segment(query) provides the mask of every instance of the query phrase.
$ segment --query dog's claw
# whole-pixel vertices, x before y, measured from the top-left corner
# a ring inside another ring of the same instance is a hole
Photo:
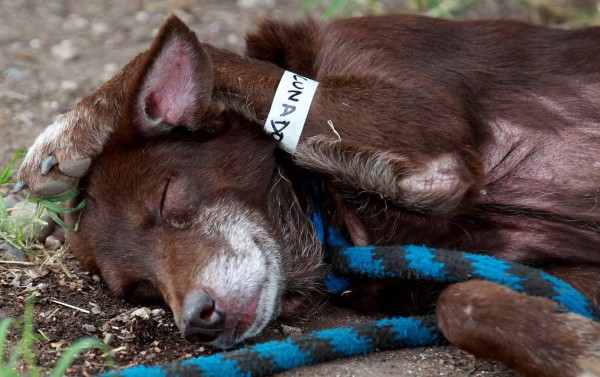
[[[41,175],[45,175],[58,163],[57,159],[53,156],[52,155],[47,157],[42,161],[41,166]]]
[[[24,182],[17,182],[14,187],[13,190],[13,194],[15,194],[28,187]]]
[[[45,182],[38,186],[33,190],[35,195],[39,197],[48,197],[57,196],[65,193],[72,190],[72,186],[67,182],[55,180],[51,180],[46,182]]]
[[[91,164],[91,158],[81,158],[59,163],[59,169],[62,173],[71,177],[80,178],[86,175],[88,171]]]

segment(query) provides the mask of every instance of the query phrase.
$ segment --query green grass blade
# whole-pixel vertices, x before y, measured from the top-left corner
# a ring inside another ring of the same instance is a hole
[[[71,199],[75,198],[80,192],[73,192],[64,195],[55,197],[42,199],[36,198],[31,198],[30,201],[38,204],[42,206],[47,212],[50,217],[60,226],[64,229],[71,231],[76,231],[78,224],[78,222],[72,230],[58,215],[58,213],[67,213],[74,212],[78,211],[82,209],[87,205],[85,199],[80,202],[74,207],[66,207],[57,203]]]
[[[13,168],[16,163],[23,153],[25,153],[25,149],[21,148],[22,149],[17,150],[13,156],[12,160],[11,160],[6,168],[5,168],[0,176],[0,184],[5,184],[9,182],[10,182],[10,178],[16,171],[17,170]]]
[[[68,367],[71,365],[78,355],[87,350],[95,348],[100,350],[104,353],[107,366],[111,369],[114,369],[114,362],[111,356],[110,356],[108,347],[98,339],[94,338],[82,338],[69,346],[60,358],[50,376],[51,377],[60,377],[64,375]]]
[[[42,198],[30,198],[30,201],[35,203],[50,202],[63,202],[76,197],[79,193],[78,191],[74,191],[61,195],[52,197]]]
[[[3,221],[9,217],[8,209],[7,209],[3,199],[0,196],[0,221]]]
[[[36,200],[31,200],[31,202],[36,203],[49,210],[56,212],[73,212],[82,209],[85,205],[80,202],[76,207],[66,207],[54,202],[44,199],[34,199]]]
[[[58,216],[58,212],[66,213],[67,212],[73,212],[78,211],[84,208],[86,204],[85,200],[82,200],[77,206],[72,208],[70,207],[64,207],[57,205],[52,205],[46,208],[46,204],[42,204],[46,209],[48,214],[54,221],[57,224],[61,227],[66,230],[72,231],[76,231],[78,227],[79,223],[79,218],[78,220],[73,229],[72,229]]]
[[[5,368],[0,365],[0,376],[7,377],[19,377],[17,373],[11,369]]]
[[[52,219],[55,223],[64,229],[70,231],[75,231],[75,229],[71,229],[58,215],[57,213],[52,211],[48,211],[48,214]]]
[[[80,224],[81,219],[83,212],[79,212],[79,215],[77,220],[73,228],[73,231],[76,232],[77,232]]]
[[[1,321],[0,322],[0,368],[4,368],[4,358],[5,346],[7,342],[8,330],[13,321],[11,318],[6,318]]]
[[[42,201],[41,200],[40,205],[45,208],[49,211],[56,212],[68,212],[73,211],[75,210],[68,207],[61,206],[60,204],[54,203],[47,201]]]
[[[35,339],[34,328],[34,316],[33,299],[31,295],[27,300],[25,305],[22,334],[22,338],[23,348],[22,347],[23,358],[26,364],[31,377],[40,377],[41,374],[35,360],[34,351],[34,343]]]
[[[10,370],[14,370],[16,366],[18,360],[22,352],[23,345],[23,341],[20,341],[14,348],[8,361],[7,368]]]

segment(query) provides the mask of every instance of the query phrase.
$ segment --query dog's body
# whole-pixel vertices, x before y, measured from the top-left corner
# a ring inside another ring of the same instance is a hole
[[[328,222],[344,227],[354,245],[420,244],[482,253],[539,266],[573,284],[596,302],[600,302],[600,208],[597,204],[600,176],[600,27],[564,32],[508,21],[453,22],[412,16],[386,16],[335,21],[322,25],[308,20],[292,24],[266,20],[248,39],[248,59],[201,43],[176,18],[166,22],[151,49],[134,60],[116,77],[64,116],[37,140],[20,171],[20,178],[41,195],[64,190],[75,184],[89,158],[95,159],[85,185],[88,205],[78,233],[70,236],[71,247],[87,269],[100,272],[114,290],[133,299],[163,299],[169,304],[185,336],[225,347],[257,334],[277,313],[292,314],[301,307],[313,307],[325,272],[320,248],[309,221],[304,178],[308,172],[323,182],[325,197],[322,205]],[[444,293],[437,309],[443,330],[451,341],[482,356],[496,358],[530,375],[576,376],[600,359],[599,326],[576,316],[560,314],[551,303],[542,301],[534,312],[528,308],[530,298],[468,282]],[[290,160],[261,129],[283,68],[320,81],[298,148]],[[581,332],[560,343],[535,326],[578,327]],[[38,175],[39,163],[50,154],[60,163],[44,177]],[[503,296],[522,304],[520,309],[488,306]],[[194,132],[172,132],[174,125]],[[510,336],[523,331],[527,340]],[[543,355],[560,360],[549,364]]]

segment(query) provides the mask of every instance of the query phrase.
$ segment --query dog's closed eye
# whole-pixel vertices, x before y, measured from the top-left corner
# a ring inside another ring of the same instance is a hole
[[[165,216],[163,215],[165,203],[167,196],[171,180],[171,178],[167,178],[165,184],[164,184],[160,203],[159,212],[159,217],[162,218]]]

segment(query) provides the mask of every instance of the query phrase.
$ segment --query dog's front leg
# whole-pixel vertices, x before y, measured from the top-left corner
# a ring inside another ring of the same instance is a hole
[[[125,90],[134,79],[136,71],[144,54],[140,54],[126,65],[121,71],[93,93],[82,100],[73,108],[60,116],[38,136],[26,156],[17,175],[17,179],[28,186],[35,195],[43,197],[58,195],[75,189],[81,177],[87,173],[93,158],[99,155],[110,135],[117,129],[121,113],[122,104],[125,99]],[[51,169],[57,165],[59,169]]]
[[[374,193],[397,204],[417,211],[440,214],[451,214],[471,204],[481,191],[483,177],[480,158],[471,129],[460,113],[462,105],[458,99],[425,78],[417,81],[421,87],[402,87],[393,82],[381,81],[367,77],[325,78],[318,87],[299,141],[293,156],[298,165],[325,174],[335,183],[351,188]],[[229,108],[235,109],[259,125],[265,124],[283,69],[267,62],[248,59],[211,46],[205,46],[215,68],[215,91]]]
[[[335,140],[325,136],[314,136],[300,141],[294,159],[300,166],[329,175],[333,182],[343,186],[373,193],[404,207],[424,213],[449,214],[469,204],[477,193],[473,190],[478,186],[474,178],[457,157],[449,153],[433,158],[428,161],[416,161],[407,156],[397,152],[376,149],[347,142]]]

